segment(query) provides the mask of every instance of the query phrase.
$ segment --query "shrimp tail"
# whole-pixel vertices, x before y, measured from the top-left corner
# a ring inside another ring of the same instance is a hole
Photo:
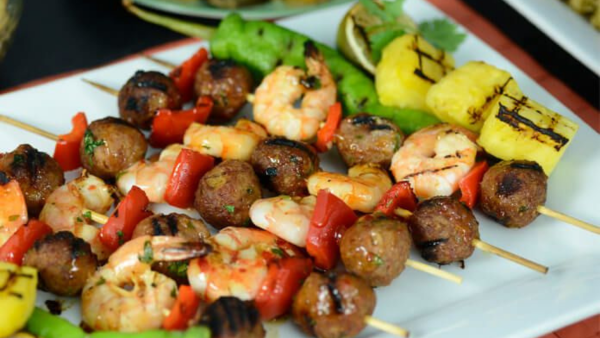
[[[168,257],[168,261],[176,261],[187,260],[189,259],[203,257],[209,254],[212,250],[212,246],[206,243],[202,242],[185,242],[179,247],[163,248],[162,251],[164,257]]]
[[[322,59],[322,55],[312,40],[307,40],[304,44],[304,57],[310,59]]]

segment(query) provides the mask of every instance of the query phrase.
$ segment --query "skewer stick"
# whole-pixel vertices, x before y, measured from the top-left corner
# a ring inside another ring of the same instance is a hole
[[[148,54],[143,54],[143,57],[158,64],[170,69],[174,69],[178,66],[174,64],[165,60],[163,60],[161,59]]]
[[[392,324],[388,323],[367,315],[364,320],[367,325],[371,326],[380,330],[397,336],[402,337],[408,338],[410,334],[408,330]]]
[[[0,115],[0,121],[14,126],[36,134],[45,137],[54,141],[56,141],[60,138],[56,135],[38,128],[23,122],[14,119],[4,115]]]
[[[548,273],[548,267],[541,265],[509,252],[494,246],[486,242],[482,241],[478,239],[474,239],[472,243],[475,247],[483,251],[491,253],[512,261],[519,264],[544,274]]]
[[[537,211],[541,214],[557,219],[561,221],[581,228],[588,231],[598,234],[600,234],[600,227],[591,224],[572,217],[559,212],[555,211],[544,206],[538,206]]]
[[[82,82],[83,81],[103,91],[112,95],[117,96],[119,95],[119,91],[115,89],[101,84],[84,78],[82,78]]]
[[[109,218],[108,216],[95,212],[89,209],[83,209],[83,213],[89,215],[91,220],[95,222],[104,225],[102,224],[106,224]]]
[[[420,271],[433,275],[437,277],[445,279],[458,284],[462,284],[463,278],[459,276],[443,270],[434,267],[414,260],[408,259],[405,264],[407,266]]]

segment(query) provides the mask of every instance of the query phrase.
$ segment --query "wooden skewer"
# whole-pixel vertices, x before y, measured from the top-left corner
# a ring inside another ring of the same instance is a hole
[[[559,212],[555,211],[544,206],[538,206],[537,211],[541,214],[557,219],[564,222],[581,228],[588,231],[598,234],[600,234],[600,227],[591,224],[572,217]]]
[[[539,264],[504,250],[485,242],[478,239],[474,239],[472,243],[475,247],[479,249],[499,256],[503,258],[507,259],[541,273],[545,275],[548,271],[548,267]]]
[[[409,267],[435,276],[441,278],[445,279],[458,284],[462,284],[463,278],[459,276],[443,270],[434,267],[414,260],[408,259],[405,264]]]
[[[174,69],[178,66],[172,63],[153,56],[148,54],[143,54],[143,57],[158,64],[163,66],[167,68]]]
[[[85,215],[89,215],[89,218],[93,221],[100,224],[106,224],[109,218],[108,216],[95,212],[89,209],[83,209],[83,214]]]
[[[38,128],[23,122],[14,119],[4,115],[0,115],[0,121],[14,126],[28,131],[55,141],[56,141],[60,138],[56,135]]]
[[[371,326],[380,330],[397,336],[402,337],[408,338],[410,334],[408,330],[400,327],[380,320],[370,316],[365,316],[364,320],[367,325]]]
[[[115,89],[101,84],[84,78],[82,78],[82,82],[83,81],[103,91],[112,95],[117,96],[119,95],[119,91]]]

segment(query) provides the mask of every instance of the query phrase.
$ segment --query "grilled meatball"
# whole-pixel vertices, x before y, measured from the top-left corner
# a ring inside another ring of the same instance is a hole
[[[472,241],[479,238],[478,223],[471,210],[454,197],[440,196],[419,203],[417,209],[409,219],[409,226],[415,246],[421,251],[422,257],[428,261],[440,264],[447,264],[463,260],[471,256],[474,250]]]
[[[313,272],[305,281],[295,298],[292,307],[293,320],[307,333],[316,337],[325,338],[351,337],[357,335],[366,325],[364,320],[365,316],[373,314],[376,302],[375,293],[368,283],[362,279],[347,273],[336,274],[332,273],[325,275]]]
[[[206,308],[201,317],[199,324],[207,326],[210,329],[212,338],[260,338],[265,337],[266,332],[260,319],[260,315],[258,311],[251,302],[246,302],[234,297],[221,297]]]
[[[38,150],[27,144],[23,144],[18,147],[12,152],[0,155],[0,171],[9,179],[13,179],[17,180],[24,195],[28,211],[29,217],[37,217],[45,204],[46,199],[55,189],[64,184],[64,175],[63,171],[57,162],[47,154]]]
[[[513,161],[503,161],[491,167],[485,174],[481,183],[481,194],[480,207],[484,213],[505,226],[520,228],[530,224],[539,214],[536,208],[546,202],[547,182],[547,177],[541,167],[535,162],[520,160]]]
[[[120,172],[128,168],[135,163],[143,159],[147,149],[147,142],[142,133],[135,127],[121,119],[112,117],[108,117],[92,122],[88,127],[80,146],[80,155],[83,168],[93,175],[105,179],[109,179],[114,177]]]
[[[171,78],[161,73],[154,71],[137,71],[126,83],[119,92],[118,101],[119,113],[121,118],[139,128],[145,129],[149,129],[153,118],[159,109],[179,109],[182,105],[180,94]]]
[[[246,162],[237,160],[227,160],[222,162],[204,175],[201,179],[195,195],[195,199],[194,206],[206,222],[219,229],[230,226],[245,226],[250,224],[249,209],[253,202],[261,198],[261,189],[258,178],[254,172],[251,165]]]
[[[209,118],[211,121],[220,122],[226,122],[230,120],[242,109],[246,102],[246,98],[252,89],[252,78],[250,73],[246,67],[238,64],[231,60],[223,60],[211,59],[203,64],[196,74],[195,84],[194,88],[196,96],[208,96],[213,99],[214,105]]]
[[[148,235],[153,236],[175,236],[184,238],[191,242],[201,242],[210,237],[210,233],[206,225],[201,220],[197,220],[183,214],[173,213],[167,215],[161,214],[153,215],[143,220],[135,227],[132,238]],[[187,267],[189,260],[184,261],[168,262],[158,262],[153,264],[152,269],[166,275],[173,279],[179,284],[187,284]]]
[[[38,270],[41,288],[60,296],[74,296],[79,294],[84,286],[87,279],[93,275],[97,266],[97,256],[91,252],[90,245],[82,239],[75,237],[71,232],[65,231],[61,231],[54,234],[51,234],[36,242],[34,246],[27,252],[24,258],[24,265],[35,267]]]
[[[361,113],[346,118],[342,121],[334,139],[336,145],[345,163],[350,167],[359,164],[364,164],[375,163],[384,168],[389,168],[393,155],[400,147],[403,141],[404,136],[400,129],[391,121],[384,118],[373,116],[365,113]]]
[[[356,275],[363,278],[372,286],[382,286],[389,285],[404,269],[404,265],[409,256],[412,241],[406,223],[397,219],[393,219],[381,214],[363,216],[351,227],[344,234],[340,244],[341,258],[347,270]]]
[[[278,194],[294,196],[303,195],[307,195],[307,178],[319,169],[319,159],[316,152],[313,147],[302,142],[288,140],[283,138],[270,138],[262,141],[255,149],[251,158],[251,162],[255,171],[266,186]]]

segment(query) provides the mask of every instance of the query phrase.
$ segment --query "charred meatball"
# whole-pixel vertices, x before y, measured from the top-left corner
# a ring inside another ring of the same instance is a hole
[[[473,240],[479,238],[478,222],[470,209],[454,197],[440,196],[419,203],[417,209],[409,219],[409,226],[415,246],[421,251],[422,257],[428,261],[440,264],[448,264],[453,262],[462,261],[471,256],[474,250]]]
[[[270,138],[264,140],[257,146],[252,155],[251,162],[254,169],[266,186],[278,194],[294,196],[307,195],[307,178],[319,169],[319,159],[315,150],[313,147],[302,142],[288,140],[283,138]]]
[[[356,275],[363,278],[372,286],[382,286],[389,285],[404,269],[406,260],[408,259],[412,242],[408,229],[407,224],[400,220],[390,218],[382,214],[363,216],[351,227],[344,233],[340,244],[341,258],[347,270]]]
[[[484,213],[507,227],[521,228],[529,224],[539,215],[537,207],[545,203],[547,190],[547,177],[541,167],[535,162],[520,160],[513,161],[503,161],[491,167],[485,174],[481,183],[481,194],[480,207]]]
[[[347,273],[336,274],[332,273],[325,275],[313,272],[306,280],[297,294],[292,305],[293,320],[308,334],[322,338],[352,337],[358,334],[366,325],[364,320],[365,316],[373,314],[376,302],[375,293],[368,283],[362,279]]]
[[[74,236],[71,232],[64,231],[53,233],[36,242],[34,246],[26,253],[23,264],[34,267],[38,270],[40,283],[41,288],[60,296],[75,296],[79,294],[84,286],[88,278],[94,274],[97,266],[97,260],[96,255],[91,252],[90,245],[83,240]]]
[[[147,149],[147,143],[143,134],[136,128],[123,120],[112,117],[108,117],[94,121],[88,126],[80,146],[80,155],[83,168],[93,175],[105,179],[109,179],[114,177],[120,172],[128,168],[135,163],[143,159]]]
[[[121,118],[139,128],[145,129],[149,129],[153,118],[159,109],[179,109],[182,105],[180,94],[171,78],[161,73],[154,71],[137,71],[126,83],[119,92],[118,101],[119,111]]]
[[[221,297],[207,307],[203,313],[199,323],[206,326],[210,329],[212,338],[260,338],[265,337],[266,332],[260,319],[260,315],[258,311],[251,302],[246,302],[234,297]]]
[[[375,163],[384,168],[389,168],[394,153],[399,149],[403,142],[404,136],[400,129],[391,121],[384,118],[373,116],[365,113],[361,113],[346,118],[342,121],[334,139],[336,145],[344,161],[349,167],[360,164],[364,164]]]
[[[191,242],[201,242],[210,237],[210,233],[204,222],[192,218],[184,214],[172,213],[167,215],[159,214],[151,216],[143,220],[135,227],[132,238],[140,237],[145,235],[154,236],[175,236],[184,238]],[[189,260],[185,261],[167,262],[158,262],[153,264],[152,269],[173,278],[179,284],[187,284],[187,268]]]
[[[0,173],[10,179],[15,179],[18,183],[24,195],[28,211],[29,217],[37,217],[42,209],[48,196],[57,188],[64,184],[64,173],[60,166],[52,157],[45,153],[38,150],[27,144],[23,144],[18,147],[12,152],[0,155]]]
[[[246,97],[252,90],[253,81],[250,73],[246,67],[238,64],[231,60],[223,60],[211,59],[203,64],[196,74],[195,85],[194,89],[197,96],[208,96],[213,99],[214,105],[209,118],[211,121],[220,122],[226,122],[230,120],[242,109],[246,102]]]
[[[261,189],[258,178],[254,172],[251,165],[246,162],[237,160],[227,160],[222,162],[204,175],[200,181],[199,185],[196,192],[194,206],[206,222],[219,229],[230,226],[246,226],[250,224],[249,209],[253,202],[261,198]]]

